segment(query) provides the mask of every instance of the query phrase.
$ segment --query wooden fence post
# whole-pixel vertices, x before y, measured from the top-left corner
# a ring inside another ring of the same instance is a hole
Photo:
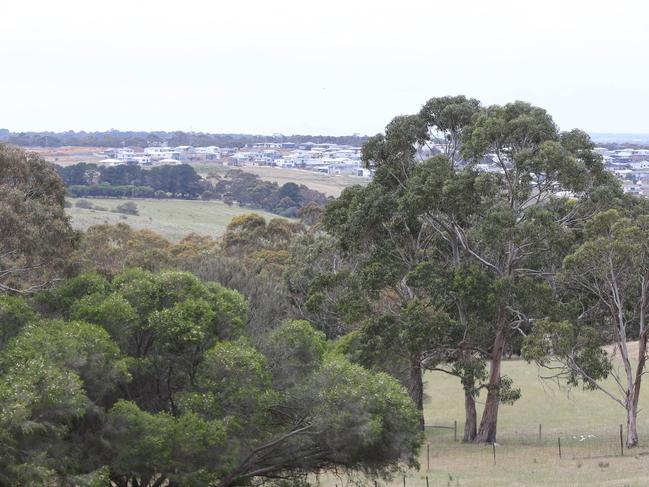
[[[492,443],[493,457],[493,462],[495,466],[496,464],[496,450],[495,443],[496,442]]]
[[[621,456],[625,455],[624,454],[624,450],[623,433],[623,426],[621,423],[619,426],[620,445]]]
[[[457,420],[454,420],[454,441],[457,441]]]
[[[538,434],[539,438],[539,442],[543,441],[542,440],[542,424],[539,424]]]
[[[426,487],[429,487],[429,479],[427,475],[426,478]]]
[[[431,444],[427,443],[427,469],[429,472],[430,468],[430,445]]]
[[[403,479],[403,487],[406,487],[406,477],[404,474]]]
[[[560,460],[562,458],[562,454],[561,447],[560,437],[558,437],[558,451]]]

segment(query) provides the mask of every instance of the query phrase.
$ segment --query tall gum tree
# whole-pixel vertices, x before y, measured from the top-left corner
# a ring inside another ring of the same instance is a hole
[[[462,153],[466,160],[476,162],[486,157],[491,158],[498,170],[493,181],[497,188],[496,197],[490,199],[479,211],[480,217],[469,222],[467,226],[452,219],[447,221],[469,255],[492,273],[506,291],[500,297],[492,319],[492,340],[489,359],[490,363],[486,400],[476,442],[494,442],[496,438],[501,376],[501,364],[507,337],[507,330],[531,319],[523,310],[517,308],[514,290],[522,279],[549,279],[560,269],[560,257],[566,254],[574,238],[573,230],[582,224],[582,205],[588,202],[589,196],[598,186],[611,183],[587,135],[577,130],[561,133],[546,110],[521,102],[515,102],[507,105],[488,107],[475,117],[466,132]]]
[[[417,115],[395,117],[384,133],[371,138],[362,150],[365,163],[376,170],[373,182],[364,189],[350,188],[326,208],[325,229],[339,237],[348,251],[367,255],[368,268],[373,270],[366,279],[374,288],[391,287],[406,297],[421,299],[431,307],[442,306],[452,317],[455,328],[431,346],[434,353],[445,352],[448,360],[489,360],[489,370],[484,384],[479,384],[481,375],[476,368],[454,367],[464,385],[469,441],[495,442],[499,403],[516,398],[511,382],[501,377],[501,363],[508,338],[530,327],[536,317],[542,316],[548,285],[576,237],[575,230],[580,228],[600,187],[615,186],[596,155],[587,134],[576,130],[561,134],[546,111],[523,102],[481,108],[478,102],[462,97],[432,98]],[[473,293],[451,292],[451,286],[422,286],[414,284],[413,275],[433,261],[433,267],[455,270],[474,264],[488,276],[492,305],[471,316],[468,308]],[[482,388],[488,391],[479,428],[475,428],[475,396]],[[476,165],[489,159],[491,171],[478,171]],[[412,367],[424,368],[439,363],[422,361]],[[417,374],[411,374],[411,381],[417,381]]]
[[[472,184],[473,172],[465,178],[457,178],[442,197],[442,188],[453,176],[459,160],[462,133],[479,108],[479,101],[460,96],[431,99],[417,115],[396,117],[386,128],[386,132],[371,138],[363,149],[363,158],[368,165],[376,169],[375,179],[367,188],[350,188],[336,201],[329,204],[324,220],[325,228],[339,239],[345,252],[358,262],[357,270],[374,302],[373,316],[361,330],[366,336],[365,349],[379,347],[382,355],[399,356],[406,364],[407,372],[401,374],[415,404],[422,410],[423,398],[422,374],[424,369],[437,368],[442,362],[463,360],[464,365],[443,370],[456,375],[479,377],[473,350],[467,348],[458,355],[456,345],[467,335],[469,308],[465,293],[447,291],[452,288],[453,272],[434,275],[429,272],[431,267],[455,270],[461,268],[461,246],[458,238],[437,232],[424,217],[430,203],[444,205],[443,197],[464,202],[459,207],[472,205],[464,201],[472,195],[464,186]],[[467,408],[474,411],[465,432],[475,431],[475,380],[471,380],[466,386]],[[434,185],[433,202],[421,193],[422,188],[429,194]],[[415,337],[414,329],[428,336]],[[423,321],[415,325],[414,315]],[[414,309],[421,309],[420,313],[410,313]]]

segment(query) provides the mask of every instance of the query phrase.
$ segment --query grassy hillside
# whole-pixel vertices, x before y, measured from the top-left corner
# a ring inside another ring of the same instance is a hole
[[[87,198],[93,205],[103,207],[110,210],[127,201],[133,201],[137,205],[139,212],[137,216],[79,208],[75,206],[78,199],[71,198],[72,207],[65,210],[71,216],[72,224],[75,228],[84,229],[96,224],[124,222],[138,229],[144,228],[153,230],[174,241],[180,240],[184,236],[192,232],[215,237],[221,235],[233,217],[241,214],[255,212],[268,219],[281,217],[264,211],[241,208],[235,205],[229,206],[219,201],[177,200],[133,199],[135,200]]]
[[[337,196],[347,187],[358,184],[367,185],[370,179],[355,176],[345,175],[329,175],[305,170],[281,168],[264,166],[243,166],[237,169],[258,175],[263,180],[274,182],[282,185],[288,182],[292,182],[305,185],[311,189],[321,192],[328,196]],[[234,168],[214,163],[198,163],[192,165],[199,174],[205,176],[210,172],[224,173]]]
[[[430,487],[443,486],[495,487],[524,486],[597,486],[636,487],[649,486],[649,411],[641,412],[639,422],[640,448],[624,452],[626,456],[620,457],[619,424],[625,422],[624,410],[601,393],[574,389],[570,391],[540,380],[537,367],[518,360],[503,362],[504,373],[513,378],[516,385],[522,389],[522,398],[512,406],[501,405],[496,464],[494,466],[492,446],[468,445],[453,441],[453,429],[427,429],[427,440],[430,450],[430,470],[427,470],[427,451],[425,443],[420,456],[420,470],[406,473],[406,487],[426,487],[426,475]],[[452,426],[454,421],[458,420],[458,435],[461,439],[464,414],[463,394],[457,379],[440,373],[428,373],[425,378],[425,415],[427,425]],[[343,486],[342,479],[328,475],[320,478],[326,487]],[[399,475],[389,486],[403,487],[403,478]],[[561,436],[562,458],[558,458],[558,440]],[[539,422],[542,424],[542,440],[538,435]],[[648,400],[649,394],[645,391],[643,401]]]

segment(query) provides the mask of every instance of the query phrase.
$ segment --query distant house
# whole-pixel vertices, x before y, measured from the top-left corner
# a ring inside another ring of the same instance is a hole
[[[645,169],[649,169],[649,160],[635,160],[637,161],[632,161],[628,163],[628,165],[632,170]]]
[[[199,159],[205,160],[209,161],[221,159],[221,149],[216,146],[208,146],[206,147],[199,147],[195,148],[195,154],[198,160]]]
[[[185,145],[186,146],[179,146],[175,147],[174,152],[178,152],[178,160],[182,161],[193,160],[195,156],[195,149],[193,146],[189,146]]]

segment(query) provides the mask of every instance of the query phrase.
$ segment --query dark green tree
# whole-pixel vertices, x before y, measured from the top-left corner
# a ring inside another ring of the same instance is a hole
[[[0,144],[0,293],[30,293],[48,286],[63,274],[68,264],[67,259],[71,251],[75,237],[64,210],[65,188],[54,166],[46,162],[38,155]]]
[[[247,306],[240,294],[214,283],[204,283],[189,273],[169,271],[157,274],[131,268],[108,280],[96,274],[78,276],[40,297],[39,303],[46,313],[63,318],[46,320],[27,312],[0,354],[0,485],[46,484],[140,486],[229,486],[274,479],[302,480],[311,472],[334,468],[374,475],[388,475],[405,465],[414,465],[421,439],[416,411],[402,387],[387,375],[373,373],[328,350],[326,338],[306,321],[287,321],[253,345],[245,333]],[[9,300],[4,308],[9,316],[21,314],[23,305]]]
[[[508,340],[531,325],[535,316],[542,316],[550,302],[548,280],[561,268],[561,260],[580,233],[584,217],[605,199],[620,198],[619,187],[604,169],[586,133],[575,131],[561,134],[546,111],[522,102],[484,108],[462,96],[430,100],[418,115],[395,117],[384,133],[371,138],[363,148],[364,161],[376,170],[375,179],[365,188],[355,187],[345,190],[339,199],[326,206],[325,229],[338,237],[345,251],[364,258],[364,282],[385,301],[385,294],[401,303],[393,309],[403,310],[415,298],[431,309],[441,310],[451,317],[452,328],[429,342],[437,357],[446,349],[446,361],[459,376],[465,389],[468,415],[475,411],[474,397],[480,389],[487,389],[485,406],[475,441],[495,442],[499,403],[515,399],[518,394],[508,379],[501,380],[501,363]],[[482,300],[473,298],[472,280],[463,281],[462,274],[473,267],[488,288]],[[479,367],[488,359],[490,368],[484,384],[474,383],[484,377]],[[486,172],[476,170],[475,164],[489,159],[493,170]],[[427,159],[422,156],[422,146],[441,154]],[[467,419],[467,429],[471,431],[471,420]]]

